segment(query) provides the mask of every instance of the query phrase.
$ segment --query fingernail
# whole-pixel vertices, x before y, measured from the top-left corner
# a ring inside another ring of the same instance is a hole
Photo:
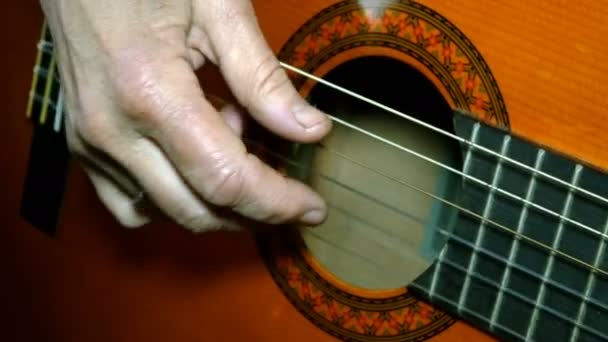
[[[318,209],[314,209],[307,212],[303,215],[300,218],[300,222],[304,224],[311,225],[318,225],[322,223],[325,219],[326,213],[325,215],[325,211]]]
[[[306,105],[307,106],[298,106],[294,109],[292,111],[297,122],[306,129],[310,129],[323,123],[327,120],[326,116],[319,112],[314,110],[310,106]]]

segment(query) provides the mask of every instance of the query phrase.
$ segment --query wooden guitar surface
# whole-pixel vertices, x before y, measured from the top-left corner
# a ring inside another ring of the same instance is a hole
[[[273,279],[253,234],[211,234],[197,237],[171,225],[154,224],[140,230],[128,231],[118,226],[98,201],[90,184],[78,167],[71,167],[57,238],[49,238],[24,221],[18,214],[28,158],[32,124],[25,117],[42,20],[38,2],[3,3],[4,74],[9,77],[0,85],[5,103],[4,133],[1,138],[6,151],[0,154],[2,173],[0,257],[3,276],[0,288],[2,340],[89,341],[335,341],[331,327],[323,329],[293,304]],[[274,50],[288,63],[313,70],[320,77],[339,65],[358,57],[374,55],[388,56],[412,65],[431,80],[454,109],[462,109],[483,121],[602,170],[607,170],[608,68],[605,61],[608,56],[608,8],[598,1],[526,1],[506,2],[421,0],[417,5],[387,1],[359,1],[361,8],[374,8],[357,18],[345,16],[349,8],[358,6],[356,2],[345,4],[335,1],[283,1],[254,0],[261,27]],[[340,41],[331,35],[361,29],[365,24],[379,31],[394,30],[394,36],[404,40],[443,32],[453,43],[426,46],[438,59],[449,53],[456,67],[477,63],[479,75],[462,69],[461,82],[441,77],[441,70],[399,48],[398,38],[395,45],[365,44],[364,40],[314,61],[315,53]],[[494,338],[432,306],[417,302],[436,318],[417,317],[421,325],[408,333],[394,334],[391,340],[486,341]],[[403,20],[412,7],[421,13],[418,30]],[[303,94],[310,93],[313,83],[295,79]],[[223,87],[206,82],[211,92],[226,95]],[[460,48],[479,55],[475,62],[460,54]],[[373,298],[383,295],[352,290],[357,296]],[[325,26],[314,28],[316,18],[327,18]],[[201,80],[215,80],[217,76],[203,72]],[[425,22],[423,13],[437,13]],[[404,289],[393,293],[411,296]],[[372,326],[371,319],[361,325]],[[459,92],[471,95],[467,100]]]

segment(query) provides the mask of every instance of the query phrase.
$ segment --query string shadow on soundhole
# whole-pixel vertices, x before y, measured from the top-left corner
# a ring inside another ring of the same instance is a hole
[[[421,189],[455,203],[460,187],[460,178],[440,167],[334,121],[333,132],[318,145],[289,144],[289,159],[298,163],[286,166],[287,173],[310,185],[327,200],[329,207],[329,219],[319,228],[298,227],[299,236],[310,254],[334,277],[354,288],[381,290],[403,287],[412,282],[432,264],[445,244],[447,236],[439,231],[450,230],[456,214],[455,209],[425,194],[403,185],[400,181],[412,184]],[[400,61],[391,58],[374,56],[355,59],[340,65],[324,76],[326,80],[441,129],[453,133],[453,110],[433,83],[418,70]],[[457,142],[401,117],[321,84],[315,84],[309,95],[308,100],[319,109],[353,125],[459,170],[463,164],[460,146]]]

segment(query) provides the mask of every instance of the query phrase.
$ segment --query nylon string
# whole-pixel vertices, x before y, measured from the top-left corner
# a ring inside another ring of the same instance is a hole
[[[452,207],[461,212],[474,217],[503,231],[517,238],[531,243],[541,248],[554,253],[583,267],[606,277],[608,277],[608,271],[593,265],[526,235],[519,232],[515,229],[497,222],[473,211],[427,191],[405,180],[396,178],[368,165],[353,159],[338,151],[332,149],[319,142],[317,146],[329,152],[347,160],[357,165],[399,184],[430,197]],[[243,138],[246,144],[253,145],[264,150],[268,154],[298,168],[311,172],[331,181],[343,187],[340,182],[327,175],[321,173],[313,169],[274,151],[265,146],[260,142],[247,138]],[[396,209],[374,198],[374,202],[395,211]],[[408,217],[411,216],[404,212],[399,211],[400,215]],[[452,235],[452,233],[447,231],[444,227],[440,229],[446,233]],[[349,192],[355,190],[348,188]]]
[[[566,187],[570,190],[582,193],[592,198],[608,204],[608,199],[585,189],[573,185],[558,178],[524,164],[510,158],[446,131],[438,128],[370,99],[318,77],[284,63],[281,63],[284,67],[353,97],[359,99],[377,107],[411,121],[422,126],[466,144],[471,147],[498,157],[507,162],[530,171]],[[608,235],[601,232],[602,229],[597,229],[565,216],[552,210],[474,177],[467,174],[450,166],[407,148],[385,138],[331,115],[327,115],[334,121],[344,126],[366,135],[376,140],[405,152],[413,155],[448,171],[459,175],[479,184],[539,210],[585,230],[593,235],[606,239]]]
[[[585,189],[571,184],[554,176],[536,169],[518,161],[480,145],[449,132],[436,127],[397,110],[352,91],[330,82],[324,79],[282,62],[280,62],[281,66],[285,68],[315,81],[323,84],[336,90],[370,104],[376,107],[415,123],[426,128],[434,131],[462,143],[464,143],[474,148],[499,158],[507,162],[534,173],[568,188],[586,195],[594,199],[602,202],[608,205],[608,198],[607,198]]]

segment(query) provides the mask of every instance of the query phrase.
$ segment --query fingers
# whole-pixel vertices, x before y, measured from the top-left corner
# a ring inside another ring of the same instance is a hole
[[[246,117],[244,113],[240,110],[233,104],[228,103],[222,99],[218,97],[211,95],[207,95],[207,100],[216,108],[220,109],[219,113],[224,122],[230,127],[233,133],[239,137],[241,137],[243,133],[245,127],[246,121]]]
[[[316,140],[329,131],[329,119],[311,107],[296,93],[259,34],[248,0],[216,1],[193,0],[196,5],[184,0],[167,7],[168,2],[140,2],[128,8],[103,5],[96,7],[76,6],[75,17],[90,19],[67,28],[63,38],[71,48],[83,40],[88,48],[69,50],[68,65],[63,67],[66,93],[66,106],[72,131],[70,139],[84,146],[80,152],[84,158],[102,167],[86,169],[101,199],[125,226],[138,226],[147,221],[147,216],[138,212],[129,191],[123,191],[117,178],[128,179],[142,189],[153,204],[178,223],[193,230],[207,230],[240,226],[248,218],[274,224],[297,220],[310,224],[318,224],[324,219],[326,210],[323,200],[303,184],[287,179],[249,153],[239,137],[244,128],[243,118],[234,107],[227,106],[219,112],[206,100],[193,70],[209,60],[219,64],[238,98],[260,122],[284,137],[304,142]],[[182,41],[191,26],[191,18],[202,16],[188,12],[196,6],[199,13],[210,13],[211,25],[201,29],[197,46]],[[107,164],[85,149],[88,144],[111,162]],[[245,220],[235,217],[235,213],[243,215]],[[208,55],[205,50],[218,50]],[[233,18],[224,23],[225,16]]]
[[[135,198],[131,198],[116,185],[113,181],[109,179],[107,175],[92,167],[85,166],[85,171],[91,180],[99,198],[117,220],[124,226],[130,228],[134,228],[142,226],[146,224],[150,221],[149,217],[137,209],[137,203],[134,203]]]
[[[228,230],[240,230],[247,227],[240,226],[241,222],[218,215],[208,207],[206,203],[199,198],[182,179],[157,145],[145,138],[141,138],[136,141],[132,141],[128,146],[116,147],[112,152],[118,164],[129,166],[124,170],[120,169],[113,163],[109,163],[107,159],[99,157],[89,153],[85,168],[94,185],[101,200],[122,225],[129,227],[138,227],[150,221],[150,217],[140,210],[141,204],[153,204],[148,209],[158,208],[170,219],[192,232],[204,232],[221,229]],[[142,199],[148,203],[137,203]],[[130,189],[129,193],[123,189]]]
[[[274,224],[300,220],[307,224],[320,224],[326,215],[325,204],[319,196],[302,184],[286,178],[247,152],[243,143],[200,92],[193,91],[199,88],[197,79],[187,63],[164,64],[156,79],[148,83],[146,94],[154,101],[135,101],[142,106],[130,112],[149,114],[133,119],[147,122],[138,124],[139,127],[147,127],[146,134],[157,143],[186,182],[203,200],[213,205],[230,208],[235,212],[252,219]],[[172,182],[174,175],[167,175],[166,179],[158,179],[157,172],[169,173],[169,165],[158,167],[162,163],[162,155],[154,155],[156,162],[145,164],[146,159],[130,167],[131,172],[146,183],[141,185],[158,189],[155,196],[167,206],[180,199],[172,197],[164,191],[173,188],[180,188],[179,184],[165,184],[161,187],[159,183]],[[226,109],[224,117],[236,118]]]
[[[71,132],[73,127],[69,124],[68,129],[69,142],[74,152],[81,161],[102,202],[119,222],[126,227],[139,227],[149,222],[157,207],[169,218],[193,232],[202,232],[221,229],[234,231],[254,227],[253,223],[223,213],[210,210],[204,202],[191,190],[164,155],[154,143],[142,137],[124,144],[115,144],[108,148],[114,156],[110,157],[79,139]],[[223,107],[220,114],[236,135],[242,134],[243,120],[244,115],[232,105],[219,102],[219,107]],[[128,165],[130,169],[125,169],[119,165]],[[153,206],[147,206],[151,201]],[[144,199],[143,203],[137,202]]]
[[[147,139],[143,138],[135,142],[127,149],[128,153],[120,154],[117,158],[124,159],[123,163],[128,163],[128,169],[138,181],[146,196],[150,200],[168,216],[180,225],[194,232],[200,232],[228,228],[209,209],[206,204],[184,181],[178,172],[155,143]]]
[[[213,2],[195,1],[194,11],[195,23],[204,28],[213,48],[214,54],[225,78],[240,103],[244,105],[256,120],[275,133],[287,139],[302,142],[317,141],[327,134],[331,128],[331,122],[328,117],[307,103],[295,89],[264,39],[256,21],[250,1],[246,0],[235,0],[228,2],[219,1]]]

